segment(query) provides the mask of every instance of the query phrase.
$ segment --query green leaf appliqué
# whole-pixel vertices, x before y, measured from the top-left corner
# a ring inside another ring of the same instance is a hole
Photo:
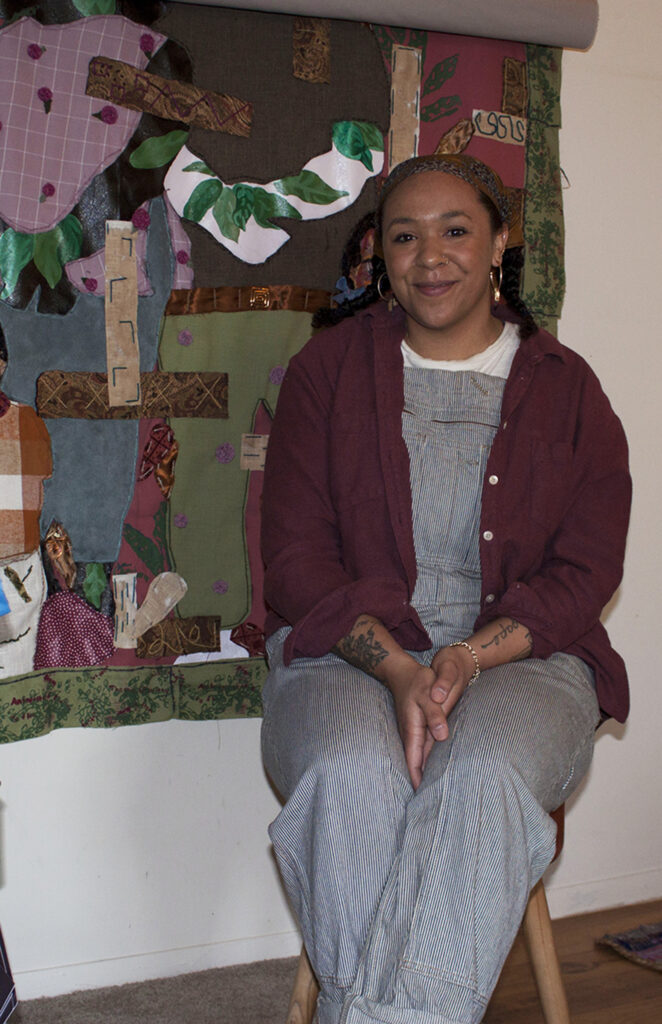
[[[223,188],[220,195],[214,204],[211,211],[215,220],[218,225],[218,229],[224,238],[230,239],[234,242],[239,242],[239,228],[233,219],[233,215],[237,206],[237,198],[232,188]]]
[[[116,4],[115,0],[72,0],[75,7],[83,16],[100,15],[111,15],[116,13]]]
[[[458,59],[458,54],[455,54],[436,64],[427,77],[421,95],[423,97],[438,90],[443,84],[453,76],[456,70]]]
[[[345,191],[338,191],[334,189],[325,182],[314,172],[304,169],[297,175],[280,179],[273,183],[278,192],[285,195],[294,195],[308,203],[320,205],[328,205],[349,194]]]
[[[188,139],[188,131],[177,129],[162,136],[158,136],[147,139],[131,154],[129,161],[132,166],[138,169],[150,169],[162,166],[171,162]]]
[[[183,210],[183,217],[187,219],[199,222],[209,209],[213,206],[223,190],[223,184],[219,179],[215,178],[198,183],[186,203]]]
[[[86,575],[83,584],[83,590],[87,601],[97,609],[100,609],[101,597],[106,587],[107,582],[106,575],[103,564],[98,562],[86,563]]]
[[[14,291],[21,272],[33,258],[34,248],[34,235],[17,232],[11,228],[7,228],[0,236],[0,275],[4,286],[0,295],[0,299],[8,299]]]
[[[196,172],[212,176],[214,173],[203,161],[197,160],[183,168],[183,172]]]
[[[50,287],[54,288],[60,280],[62,273],[62,265],[58,257],[58,250],[59,240],[56,229],[47,232],[36,234],[35,239],[33,260],[37,269],[46,280]]]
[[[270,193],[259,187],[253,190],[254,203],[253,208],[253,215],[258,225],[264,228],[278,229],[278,225],[271,222],[272,217],[286,217],[301,220],[301,214],[281,195]]]
[[[421,109],[421,121],[431,121],[436,120],[444,116],[448,116],[457,112],[461,104],[460,97],[456,95],[446,97],[441,97],[436,101]]]
[[[371,151],[363,132],[361,123],[349,121],[335,123],[333,127],[333,142],[337,150],[343,155],[349,158],[360,160],[369,171],[374,171]]]
[[[237,242],[239,238],[240,229],[234,221],[233,217],[236,207],[236,197],[232,188],[224,188],[214,205],[212,209],[212,213],[222,235],[232,241]]]
[[[254,189],[250,186],[241,183],[233,186],[232,190],[235,194],[236,204],[233,216],[234,223],[242,230],[244,230],[247,222],[253,212],[254,200]]]

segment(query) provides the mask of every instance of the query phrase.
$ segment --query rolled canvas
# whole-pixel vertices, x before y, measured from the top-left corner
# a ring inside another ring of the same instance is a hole
[[[417,0],[406,5],[400,0],[184,0],[184,1],[270,12],[343,19],[477,36],[580,49],[588,49],[595,37],[598,20],[598,0],[476,0]]]

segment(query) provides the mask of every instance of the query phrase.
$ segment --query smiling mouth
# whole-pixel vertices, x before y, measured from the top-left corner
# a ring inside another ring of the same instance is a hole
[[[431,297],[446,295],[456,282],[452,280],[450,281],[441,281],[419,282],[413,286],[423,295]]]

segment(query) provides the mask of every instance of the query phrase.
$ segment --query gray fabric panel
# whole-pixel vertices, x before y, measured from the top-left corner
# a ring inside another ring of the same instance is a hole
[[[44,483],[45,497],[41,520],[43,533],[53,518],[60,520],[70,534],[76,561],[114,561],[119,552],[123,520],[132,495],[138,436],[138,422],[97,422],[62,419],[46,421],[52,441],[54,468],[53,479]],[[36,314],[34,301],[27,310],[16,310],[0,302],[0,322],[5,332],[9,356],[8,367],[2,382],[3,390],[11,398],[34,406],[36,382],[38,375],[48,369],[106,371],[104,303],[98,298],[80,294],[72,311],[65,317]],[[140,298],[138,305],[138,328],[140,343],[141,371],[153,370],[156,361],[161,318],[171,287],[173,262],[163,200],[152,201],[147,253],[147,264],[154,295]]]
[[[375,123],[385,133],[389,123],[389,86],[381,53],[369,27],[352,22],[331,23],[331,84],[311,84],[294,77],[292,69],[292,17],[174,4],[155,27],[183,45],[192,57],[194,84],[241,98],[254,104],[251,136],[247,139],[201,129],[192,129],[187,145],[192,152],[203,158],[220,178],[228,183],[243,180],[263,182],[298,172],[309,159],[330,149],[332,124],[340,120],[361,120]],[[279,221],[292,239],[263,265],[251,266],[233,256],[203,229],[189,221],[182,221],[191,241],[195,287],[295,284],[313,288],[332,289],[340,274],[340,260],[345,243],[359,219],[376,205],[376,184],[370,180],[355,204],[345,211],[325,219],[300,223],[287,219]]]
[[[273,11],[275,7],[282,12],[307,16],[338,18],[469,35],[583,49],[591,45],[595,37],[598,19],[598,0],[477,0],[419,0],[413,5],[403,4],[401,0],[280,0],[276,3],[271,0],[201,0],[206,5],[247,8],[252,10]],[[193,0],[182,0],[187,5]]]

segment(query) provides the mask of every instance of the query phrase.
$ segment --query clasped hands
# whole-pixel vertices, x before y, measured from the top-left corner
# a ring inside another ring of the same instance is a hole
[[[445,740],[449,737],[448,717],[469,683],[475,668],[471,654],[463,647],[443,647],[435,655],[429,667],[420,664],[412,657],[404,652],[391,662],[385,683],[393,696],[398,727],[403,744],[407,765],[414,790],[420,785],[428,756],[435,742]]]

